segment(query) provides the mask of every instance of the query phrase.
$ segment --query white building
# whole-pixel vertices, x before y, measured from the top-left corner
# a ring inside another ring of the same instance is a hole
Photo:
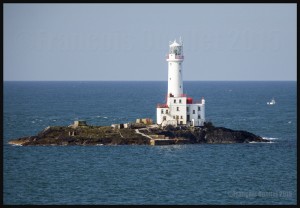
[[[170,124],[175,126],[180,125],[203,126],[205,121],[205,101],[203,97],[200,101],[196,102],[190,97],[183,93],[182,69],[182,63],[184,59],[183,52],[183,44],[180,38],[179,43],[177,43],[175,39],[169,46],[169,52],[166,58],[168,65],[168,92],[167,96],[166,103],[157,105],[157,124],[161,124],[163,126]]]

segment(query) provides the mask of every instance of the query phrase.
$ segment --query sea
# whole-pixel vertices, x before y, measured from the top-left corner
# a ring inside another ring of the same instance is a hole
[[[85,120],[87,124],[101,126],[122,123],[133,122],[138,118],[151,118],[156,121],[156,104],[165,102],[167,90],[167,82],[163,81],[20,81],[3,81],[3,205],[10,205],[215,205],[297,205],[297,199],[297,98],[297,81],[184,81],[184,93],[196,100],[204,97],[206,101],[206,119],[215,125],[238,130],[245,130],[261,136],[271,141],[270,143],[216,144],[193,144],[162,146],[134,145],[70,146],[15,146],[8,144],[9,140],[36,134],[49,126],[70,125],[76,120]],[[275,105],[266,105],[273,98],[277,101]]]

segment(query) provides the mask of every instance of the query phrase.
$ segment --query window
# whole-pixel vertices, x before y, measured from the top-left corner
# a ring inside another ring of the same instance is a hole
[[[162,108],[161,110],[161,114],[163,114],[164,113]]]
[[[176,115],[176,119],[179,119],[179,117],[180,116]]]
[[[195,110],[193,110],[193,114],[195,114]]]
[[[177,107],[177,111],[179,111],[179,107]]]
[[[174,103],[176,103],[176,99],[174,99]]]
[[[171,76],[170,79],[171,81]]]
[[[173,119],[175,119],[175,116],[173,116]]]
[[[183,123],[183,121],[180,121],[181,126]]]
[[[187,112],[189,112],[189,107],[187,107]]]
[[[183,119],[183,116],[179,117],[182,119]]]
[[[166,114],[168,114],[168,110],[166,110]]]
[[[198,119],[201,119],[201,117],[202,116],[198,115]]]
[[[179,99],[179,103],[181,103],[181,99]]]
[[[163,116],[163,120],[165,121],[166,120],[166,116]]]
[[[180,87],[181,89],[181,84]]]
[[[198,107],[198,111],[202,110],[201,109],[199,105]]]
[[[178,71],[181,73],[181,70]]]

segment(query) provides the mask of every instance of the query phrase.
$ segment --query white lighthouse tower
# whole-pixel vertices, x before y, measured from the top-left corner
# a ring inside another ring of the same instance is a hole
[[[183,52],[183,43],[181,38],[178,43],[176,40],[170,42],[169,49],[166,59],[168,63],[168,91],[166,103],[157,105],[157,124],[161,124],[162,126],[169,125],[173,125],[175,126],[180,125],[203,126],[205,121],[205,101],[203,97],[198,101],[193,101],[193,99],[185,94],[183,94],[182,65],[184,59]]]
[[[182,95],[183,93],[182,72],[182,63],[184,59],[183,52],[183,45],[181,41],[181,39],[179,43],[177,43],[176,40],[174,42],[170,44],[169,52],[166,58],[167,58],[168,66],[168,95],[175,96],[173,97],[178,97]]]

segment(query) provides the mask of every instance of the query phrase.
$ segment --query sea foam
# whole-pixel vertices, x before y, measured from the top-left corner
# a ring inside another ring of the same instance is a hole
[[[278,138],[266,137],[262,137],[262,138],[270,141],[271,140],[278,140]]]
[[[276,143],[272,141],[268,142],[258,142],[252,141],[248,143],[269,143],[267,144],[272,143]]]

